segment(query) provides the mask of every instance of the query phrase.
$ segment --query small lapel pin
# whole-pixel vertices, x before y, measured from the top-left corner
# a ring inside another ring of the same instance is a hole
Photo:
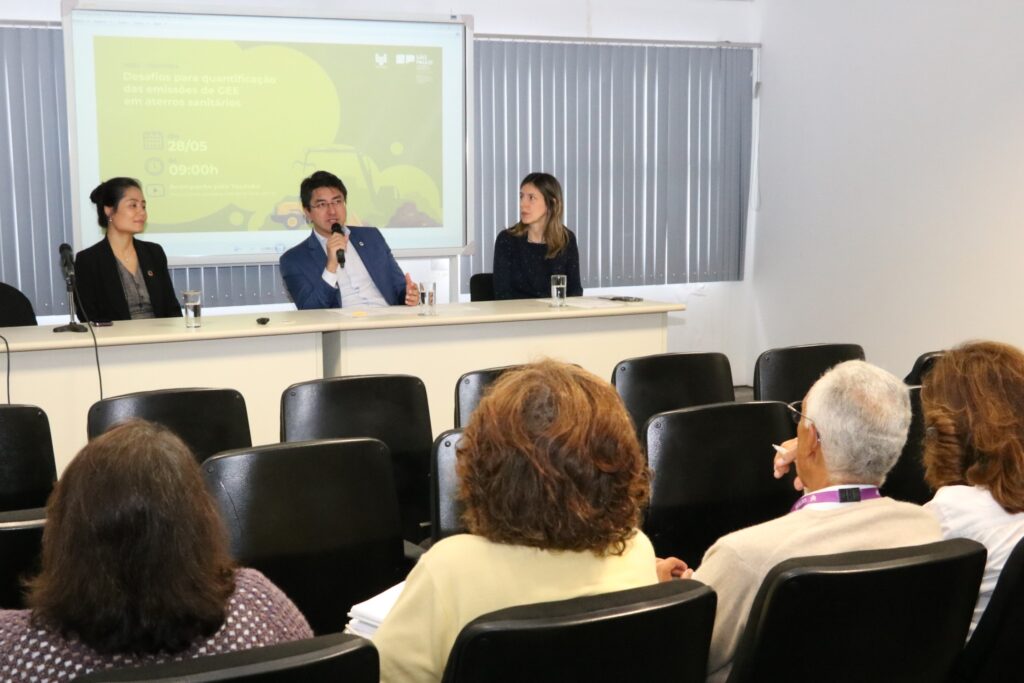
[[[364,243],[361,241],[358,243],[360,247],[364,246]]]
[[[154,277],[154,271],[150,270],[147,271],[147,276],[152,277]]]

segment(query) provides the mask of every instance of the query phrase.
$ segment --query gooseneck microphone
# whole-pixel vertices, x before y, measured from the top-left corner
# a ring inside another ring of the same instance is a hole
[[[338,249],[336,252],[336,257],[340,268],[345,268],[345,249]],[[342,226],[338,223],[333,223],[331,229],[331,233],[344,234]]]
[[[62,270],[65,278],[69,276],[74,276],[74,257],[72,247],[66,243],[62,243],[59,247],[59,252]]]

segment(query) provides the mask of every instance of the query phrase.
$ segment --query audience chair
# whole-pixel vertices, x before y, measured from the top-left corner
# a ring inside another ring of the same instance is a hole
[[[965,640],[987,555],[982,545],[963,538],[917,546],[789,559],[771,569],[756,595],[734,658],[728,683],[786,680],[799,681],[825,678],[834,682],[890,681],[930,683],[944,680]]]
[[[920,386],[925,375],[930,371],[936,360],[944,355],[945,351],[933,351],[924,353],[917,358],[911,370],[903,381],[910,386]]]
[[[444,432],[434,442],[432,451],[431,472],[431,541],[436,542],[448,536],[466,532],[462,519],[462,507],[457,500],[459,482],[456,472],[456,455],[458,444],[462,436],[462,430],[455,429]]]
[[[567,681],[671,681],[675,683],[704,683],[717,596],[710,588],[696,581],[675,580],[640,588],[560,601],[514,607],[486,614],[467,624],[460,632],[449,655],[442,683],[563,683]]]
[[[370,641],[351,635],[336,633],[308,639],[224,654],[208,656],[182,661],[135,667],[99,671],[74,679],[80,683],[166,683],[186,681],[203,682],[229,681],[259,683],[290,683],[297,680],[306,683],[379,683],[379,658],[376,650]]]
[[[37,322],[33,308],[28,298],[20,291],[14,287],[5,283],[0,283],[0,327],[35,326]]]
[[[664,353],[623,360],[617,364],[611,380],[631,416],[641,438],[647,421],[651,416],[661,412],[695,406],[734,401],[735,397],[729,360],[723,353]]]
[[[390,450],[404,538],[415,543],[429,536],[429,489],[430,452],[433,439],[427,396],[424,384],[419,378],[407,375],[365,375],[329,378],[294,384],[283,392],[281,408],[281,440],[286,442],[328,438],[367,437],[380,439]]]
[[[0,512],[0,609],[20,609],[25,607],[22,580],[38,572],[43,530],[45,525],[45,508],[34,508],[32,509]]]
[[[951,683],[999,683],[1021,680],[1020,648],[1024,631],[1024,539],[1017,543],[1004,565],[989,602],[973,634],[954,665],[953,674],[950,678]]]
[[[44,506],[56,480],[56,469],[49,421],[44,411],[37,406],[25,405],[0,405],[0,511],[24,509]]]
[[[787,403],[803,400],[807,392],[820,376],[836,364],[849,360],[865,360],[865,355],[862,347],[855,344],[812,344],[771,349],[760,354],[756,361],[754,375],[754,399],[780,401]]]
[[[401,581],[407,571],[389,455],[386,446],[376,439],[358,438],[279,444],[227,452],[210,458],[203,465],[203,475],[226,523],[232,552],[241,565],[254,567],[265,574],[295,602],[318,635],[342,630],[350,607]]]
[[[93,404],[89,410],[87,430],[90,441],[118,424],[131,419],[144,419],[164,426],[176,433],[193,451],[199,463],[221,451],[248,447],[252,445],[245,400],[238,391],[230,389],[183,388],[140,392],[107,398]]]
[[[772,477],[773,445],[795,436],[795,426],[785,405],[778,402],[719,403],[661,413],[648,420],[646,436],[649,465],[652,471],[651,498],[643,528],[652,541],[659,557],[677,556],[696,568],[709,547],[724,534],[786,514],[799,495],[792,486],[792,475],[777,480]]]
[[[493,273],[478,273],[471,276],[470,281],[470,299],[472,302],[481,301],[495,301],[494,284],[494,278]]]
[[[907,441],[897,462],[888,474],[880,492],[885,496],[921,505],[931,500],[933,493],[924,478],[924,468],[922,459],[924,432],[924,428],[920,392],[920,387],[909,388],[912,413],[912,419],[908,432]]]
[[[504,366],[472,371],[461,375],[457,381],[455,393],[455,412],[454,425],[456,429],[464,427],[468,422],[471,415],[490,386],[506,371],[520,367],[519,365]]]

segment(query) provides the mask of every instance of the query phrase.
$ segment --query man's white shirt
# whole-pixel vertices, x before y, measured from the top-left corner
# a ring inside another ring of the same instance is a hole
[[[342,306],[348,308],[360,306],[373,307],[385,307],[389,305],[374,283],[361,259],[357,249],[353,248],[345,250],[346,259],[344,268],[339,266],[336,273],[332,273],[325,267],[321,277],[326,283],[340,291]],[[314,230],[313,233],[326,253],[327,238]],[[345,235],[350,237],[350,229],[344,225],[343,230]]]

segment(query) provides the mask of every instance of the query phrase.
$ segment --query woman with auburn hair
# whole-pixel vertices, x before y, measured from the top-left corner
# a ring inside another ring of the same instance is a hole
[[[313,637],[306,620],[286,596],[257,570],[236,568],[228,550],[227,536],[214,503],[205,488],[197,462],[187,446],[167,428],[143,421],[132,421],[114,428],[88,443],[65,470],[48,502],[40,574],[28,583],[27,610],[0,610],[0,680],[66,680],[97,670],[193,658]]]
[[[474,412],[459,444],[457,464],[465,522],[470,532],[439,541],[417,563],[395,605],[373,638],[381,657],[381,679],[384,683],[440,681],[452,646],[461,628],[480,615],[507,607],[621,590],[656,583],[655,556],[650,540],[636,528],[649,494],[648,469],[629,417],[611,385],[578,367],[546,360],[504,373]]]
[[[564,208],[561,186],[555,177],[547,173],[534,172],[526,176],[519,187],[520,219],[517,224],[499,233],[494,246],[493,267],[495,299],[547,298],[551,293],[550,275],[567,275],[567,296],[582,296],[583,292],[580,279],[578,247],[574,233],[562,224]]]
[[[924,379],[921,395],[925,427],[924,455],[925,477],[931,487],[937,489],[934,498],[924,506],[937,515],[945,538],[964,537],[983,543],[989,553],[970,630],[972,634],[987,605],[1009,554],[1024,535],[1024,421],[1021,410],[1024,405],[1024,353],[1011,346],[993,342],[973,342],[961,346],[941,356]]]

